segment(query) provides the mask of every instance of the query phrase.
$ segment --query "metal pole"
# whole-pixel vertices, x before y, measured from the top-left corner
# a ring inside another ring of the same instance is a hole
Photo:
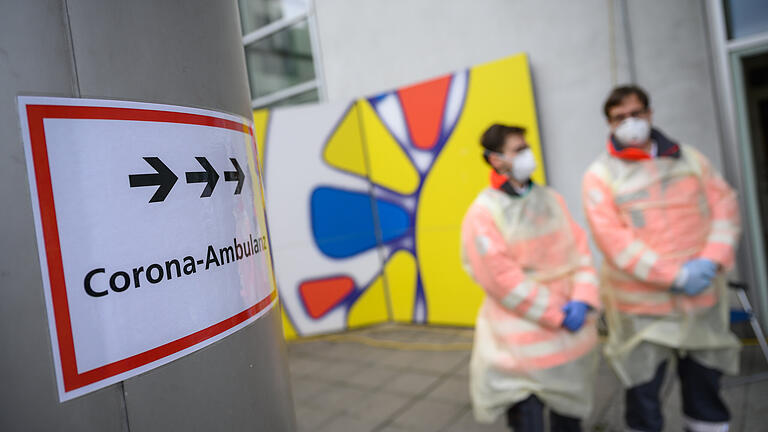
[[[16,103],[18,95],[58,96],[125,100],[197,107],[251,118],[248,85],[236,1],[172,0],[159,2],[150,0],[39,0],[0,2],[0,143],[0,239],[0,382],[0,431],[52,430],[85,431],[157,431],[180,430],[294,431],[295,424],[278,306],[250,325],[205,348],[143,374],[63,403],[59,402],[42,281],[19,116]]]

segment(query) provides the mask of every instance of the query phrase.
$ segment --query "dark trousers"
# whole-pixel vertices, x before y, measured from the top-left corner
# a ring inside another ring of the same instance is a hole
[[[544,432],[544,404],[536,396],[532,395],[526,399],[510,407],[507,412],[507,418],[509,427],[516,432]],[[550,409],[550,430],[553,432],[581,432],[581,428],[580,419],[561,415]]]
[[[683,412],[689,418],[701,421],[717,423],[729,421],[730,417],[729,412],[719,395],[721,372],[702,365],[689,357],[678,358],[677,371],[680,381],[683,404]],[[646,432],[658,432],[663,430],[663,418],[659,395],[668,363],[663,361],[659,366],[653,379],[648,382],[626,390],[626,402],[625,419],[628,427],[634,430]]]

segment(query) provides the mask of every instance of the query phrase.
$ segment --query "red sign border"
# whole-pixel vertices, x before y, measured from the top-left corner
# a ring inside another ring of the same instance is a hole
[[[44,118],[141,121],[175,123],[214,127],[238,131],[253,136],[252,128],[246,124],[230,120],[198,114],[135,108],[68,105],[50,105],[28,104],[26,110],[42,229],[48,272],[64,389],[69,392],[132,370],[169,356],[220,334],[244,322],[270,306],[278,296],[274,287],[270,294],[253,306],[229,318],[181,338],[149,350],[82,373],[78,373],[63,266],[44,126]]]

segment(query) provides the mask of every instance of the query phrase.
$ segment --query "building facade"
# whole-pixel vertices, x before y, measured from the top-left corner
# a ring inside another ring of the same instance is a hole
[[[549,183],[563,194],[579,222],[584,223],[580,199],[580,178],[590,162],[604,149],[608,128],[602,113],[602,102],[613,85],[634,82],[649,90],[654,123],[671,137],[700,149],[739,191],[744,228],[735,278],[747,281],[753,289],[750,294],[762,317],[768,316],[768,284],[765,251],[768,210],[768,178],[765,173],[767,114],[768,5],[758,0],[705,0],[662,1],[592,0],[580,2],[553,2],[489,0],[477,3],[458,0],[374,1],[318,0],[306,6],[313,28],[311,39],[319,100],[334,103],[374,94],[521,52],[528,54],[544,161]]]

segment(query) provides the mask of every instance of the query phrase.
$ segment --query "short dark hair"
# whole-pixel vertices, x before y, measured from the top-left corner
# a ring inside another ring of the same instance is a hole
[[[622,85],[614,88],[605,101],[603,109],[606,118],[610,120],[609,112],[611,108],[620,105],[625,98],[633,94],[637,96],[646,110],[650,104],[650,100],[647,92],[637,85]]]
[[[507,136],[514,134],[519,135],[525,135],[525,129],[518,126],[511,126],[499,124],[493,124],[484,132],[481,138],[481,144],[484,149],[483,155],[487,163],[488,161],[488,152],[501,152],[503,146]]]

